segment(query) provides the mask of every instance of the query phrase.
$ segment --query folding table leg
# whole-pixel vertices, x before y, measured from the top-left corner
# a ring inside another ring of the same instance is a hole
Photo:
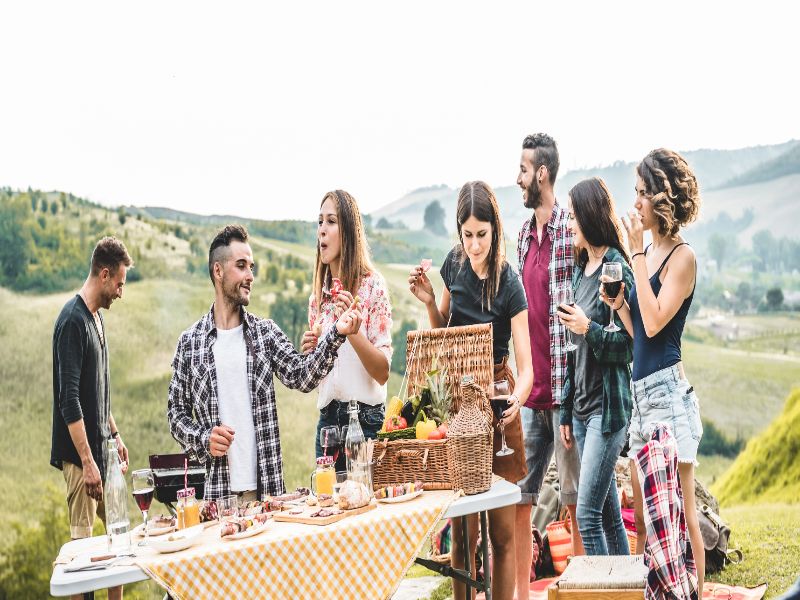
[[[472,557],[469,555],[471,554],[468,534],[467,517],[462,515],[461,519],[464,560],[464,567],[468,577],[471,577]],[[471,586],[466,582],[464,583],[465,589],[465,596],[468,600],[472,600]]]
[[[481,511],[480,514],[481,540],[482,563],[484,572],[484,587],[486,600],[492,600],[491,583],[491,570],[489,562],[487,524],[487,511]]]

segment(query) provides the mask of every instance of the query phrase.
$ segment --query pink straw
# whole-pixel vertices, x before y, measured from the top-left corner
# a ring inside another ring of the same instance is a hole
[[[326,430],[325,433],[323,448],[324,450],[324,456],[326,456],[328,443],[328,430]]]
[[[185,484],[184,489],[188,489],[188,458],[185,457],[184,461],[185,473],[184,472]]]

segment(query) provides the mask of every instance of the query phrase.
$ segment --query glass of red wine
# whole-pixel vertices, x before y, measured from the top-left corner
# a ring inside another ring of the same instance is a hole
[[[507,446],[504,429],[503,414],[509,407],[508,400],[510,394],[509,385],[507,380],[499,380],[491,383],[489,397],[491,406],[498,423],[501,433],[502,444],[501,449],[496,452],[496,456],[506,456],[514,453],[515,451]]]
[[[601,275],[601,279],[605,296],[610,299],[614,299],[620,294],[622,279],[622,265],[618,262],[607,262],[603,264]],[[614,309],[610,307],[610,323],[603,329],[608,332],[615,332],[621,330],[614,321]]]
[[[557,307],[563,305],[571,307],[575,307],[575,303],[572,286],[569,284],[557,288],[556,296]],[[577,347],[574,343],[572,337],[572,332],[567,327],[567,342],[564,348],[567,351],[574,351]],[[570,314],[559,309],[562,315],[568,316]]]
[[[154,492],[154,482],[153,471],[150,469],[142,469],[132,472],[133,494],[134,498],[143,516],[144,539],[139,545],[147,545],[148,539],[148,513],[152,500]]]
[[[342,441],[341,432],[338,426],[332,425],[334,426],[323,426],[320,430],[319,438],[320,444],[323,449],[323,455],[332,456],[335,463],[338,458]]]

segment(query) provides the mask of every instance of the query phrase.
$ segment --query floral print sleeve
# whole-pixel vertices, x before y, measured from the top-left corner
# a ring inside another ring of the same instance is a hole
[[[359,294],[363,301],[362,303],[365,319],[365,327],[367,339],[386,356],[390,364],[393,351],[391,343],[392,317],[388,289],[385,281],[379,273],[373,272],[363,279]]]
[[[357,294],[360,298],[364,320],[362,324],[362,330],[371,344],[381,351],[390,363],[393,352],[391,342],[391,333],[393,322],[387,284],[380,274],[374,272],[368,274],[363,278]],[[308,319],[311,331],[316,323],[320,323],[323,336],[334,325],[336,318],[334,311],[334,305],[330,298],[323,296],[321,312],[317,307],[316,299],[313,292],[309,298]]]

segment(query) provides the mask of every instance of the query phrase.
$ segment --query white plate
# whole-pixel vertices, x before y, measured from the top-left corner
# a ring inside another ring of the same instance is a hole
[[[399,496],[391,498],[387,498],[377,499],[380,503],[398,503],[408,501],[417,497],[422,494],[424,490],[417,490],[417,491]]]
[[[150,539],[149,546],[161,553],[166,553],[175,552],[189,548],[197,542],[205,527],[201,524],[186,529],[177,531],[171,535],[165,537]],[[176,539],[168,539],[170,538],[178,538]]]
[[[148,530],[149,537],[160,536],[171,532],[176,530],[176,526],[168,526],[156,527],[151,523]],[[144,537],[144,531],[143,524],[139,524],[138,526],[133,529],[131,533],[136,536],[140,537]]]
[[[272,520],[266,520],[263,524],[259,524],[252,527],[244,531],[231,535],[223,537],[222,539],[229,540],[235,540],[242,539],[254,536],[259,534],[263,532],[267,527]]]

